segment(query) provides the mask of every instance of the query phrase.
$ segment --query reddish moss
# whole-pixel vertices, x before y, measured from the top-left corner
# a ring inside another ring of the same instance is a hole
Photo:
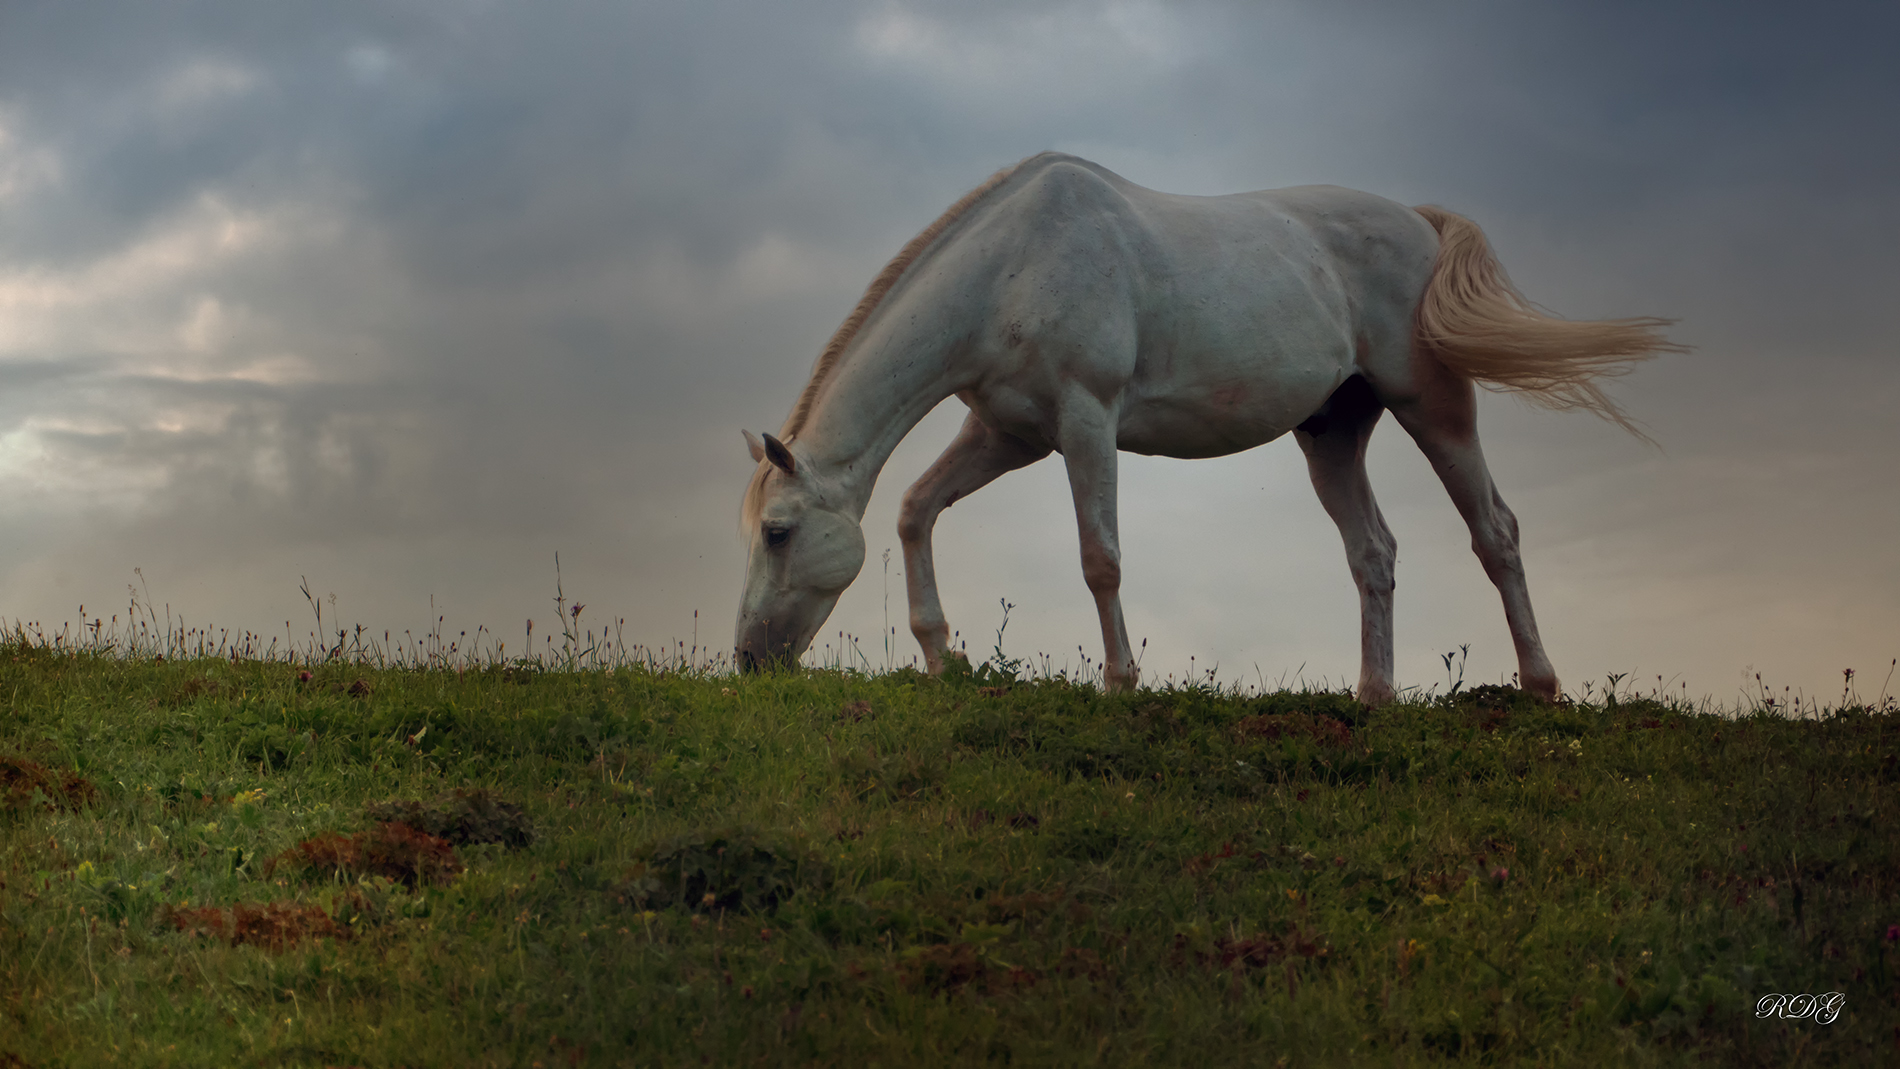
[[[51,769],[32,761],[14,757],[0,757],[0,809],[19,810],[36,807],[52,810],[59,808],[77,809],[93,800],[97,792],[90,782],[73,772]]]
[[[1302,713],[1283,714],[1258,714],[1244,717],[1234,723],[1233,732],[1242,741],[1259,739],[1274,740],[1290,737],[1308,737],[1323,746],[1344,747],[1352,743],[1352,728],[1344,722],[1327,716],[1314,716]]]
[[[430,883],[445,884],[464,871],[451,843],[399,822],[385,822],[350,837],[334,832],[308,839],[269,860],[264,869],[268,877],[279,865],[309,870],[319,875],[351,878],[367,875],[381,876],[412,887]]]
[[[340,928],[322,908],[312,905],[273,902],[260,904],[240,903],[227,910],[218,907],[176,908],[169,911],[169,919],[176,929],[187,934],[219,939],[231,945],[255,945],[271,951],[281,951],[308,939],[325,938],[347,939],[349,935],[347,928]]]

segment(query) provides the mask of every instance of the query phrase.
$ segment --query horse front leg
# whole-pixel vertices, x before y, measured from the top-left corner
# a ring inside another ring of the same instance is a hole
[[[911,630],[923,651],[928,672],[938,675],[943,669],[943,658],[951,637],[938,595],[931,538],[938,515],[961,497],[969,495],[1003,474],[1040,460],[1051,452],[986,426],[973,412],[968,415],[956,438],[905,494],[899,513],[898,532],[903,551]]]
[[[1104,690],[1113,691],[1135,688],[1139,677],[1119,600],[1121,557],[1118,538],[1116,412],[1080,388],[1074,388],[1064,402],[1058,438],[1067,468],[1077,519],[1083,577],[1095,600],[1104,638]]]

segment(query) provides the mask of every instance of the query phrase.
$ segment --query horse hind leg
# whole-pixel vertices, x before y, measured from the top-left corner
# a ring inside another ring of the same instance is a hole
[[[1340,387],[1320,412],[1296,429],[1295,437],[1304,452],[1315,492],[1341,534],[1351,574],[1360,595],[1362,662],[1357,694],[1361,703],[1377,707],[1395,698],[1393,662],[1393,595],[1395,587],[1396,542],[1376,503],[1365,467],[1367,443],[1384,409],[1363,379],[1354,377]]]
[[[1544,649],[1534,617],[1521,558],[1518,522],[1494,486],[1477,437],[1475,390],[1473,384],[1432,359],[1414,362],[1414,392],[1402,402],[1387,404],[1428,459],[1470,530],[1473,548],[1486,573],[1500,593],[1519,664],[1519,684],[1524,690],[1546,700],[1555,700],[1560,692],[1559,681]]]
[[[898,532],[903,551],[911,630],[923,651],[928,672],[941,673],[950,635],[937,591],[932,545],[934,525],[941,511],[1002,475],[1040,460],[1051,452],[986,426],[972,411],[952,443],[906,492],[899,513]]]

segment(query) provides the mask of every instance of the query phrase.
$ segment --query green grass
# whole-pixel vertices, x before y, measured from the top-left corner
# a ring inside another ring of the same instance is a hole
[[[1036,1065],[1400,1065],[1893,1064],[1900,1023],[1900,853],[1895,850],[1896,716],[1856,705],[1797,720],[1766,706],[1732,719],[1652,700],[1540,707],[1497,687],[1365,713],[1339,693],[1232,694],[1200,687],[1111,696],[1064,681],[812,671],[739,677],[635,666],[611,670],[315,666],[233,658],[174,659],[77,653],[18,637],[0,650],[0,757],[61,774],[0,794],[0,1066]],[[456,787],[521,807],[533,840],[457,845],[460,872],[404,883],[401,872],[271,863],[313,836],[364,833],[376,804],[442,801]],[[1756,1020],[1762,994],[1843,992],[1838,1020]],[[188,920],[280,902],[278,936],[235,942]]]

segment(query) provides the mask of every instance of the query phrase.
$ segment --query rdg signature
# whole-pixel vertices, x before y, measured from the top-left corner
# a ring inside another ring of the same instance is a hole
[[[1812,1017],[1816,1023],[1831,1024],[1839,1015],[1845,1002],[1845,994],[1838,992],[1819,994],[1797,994],[1793,995],[1774,993],[1766,994],[1758,1000],[1756,1013],[1757,1019],[1770,1018],[1797,1019]]]

